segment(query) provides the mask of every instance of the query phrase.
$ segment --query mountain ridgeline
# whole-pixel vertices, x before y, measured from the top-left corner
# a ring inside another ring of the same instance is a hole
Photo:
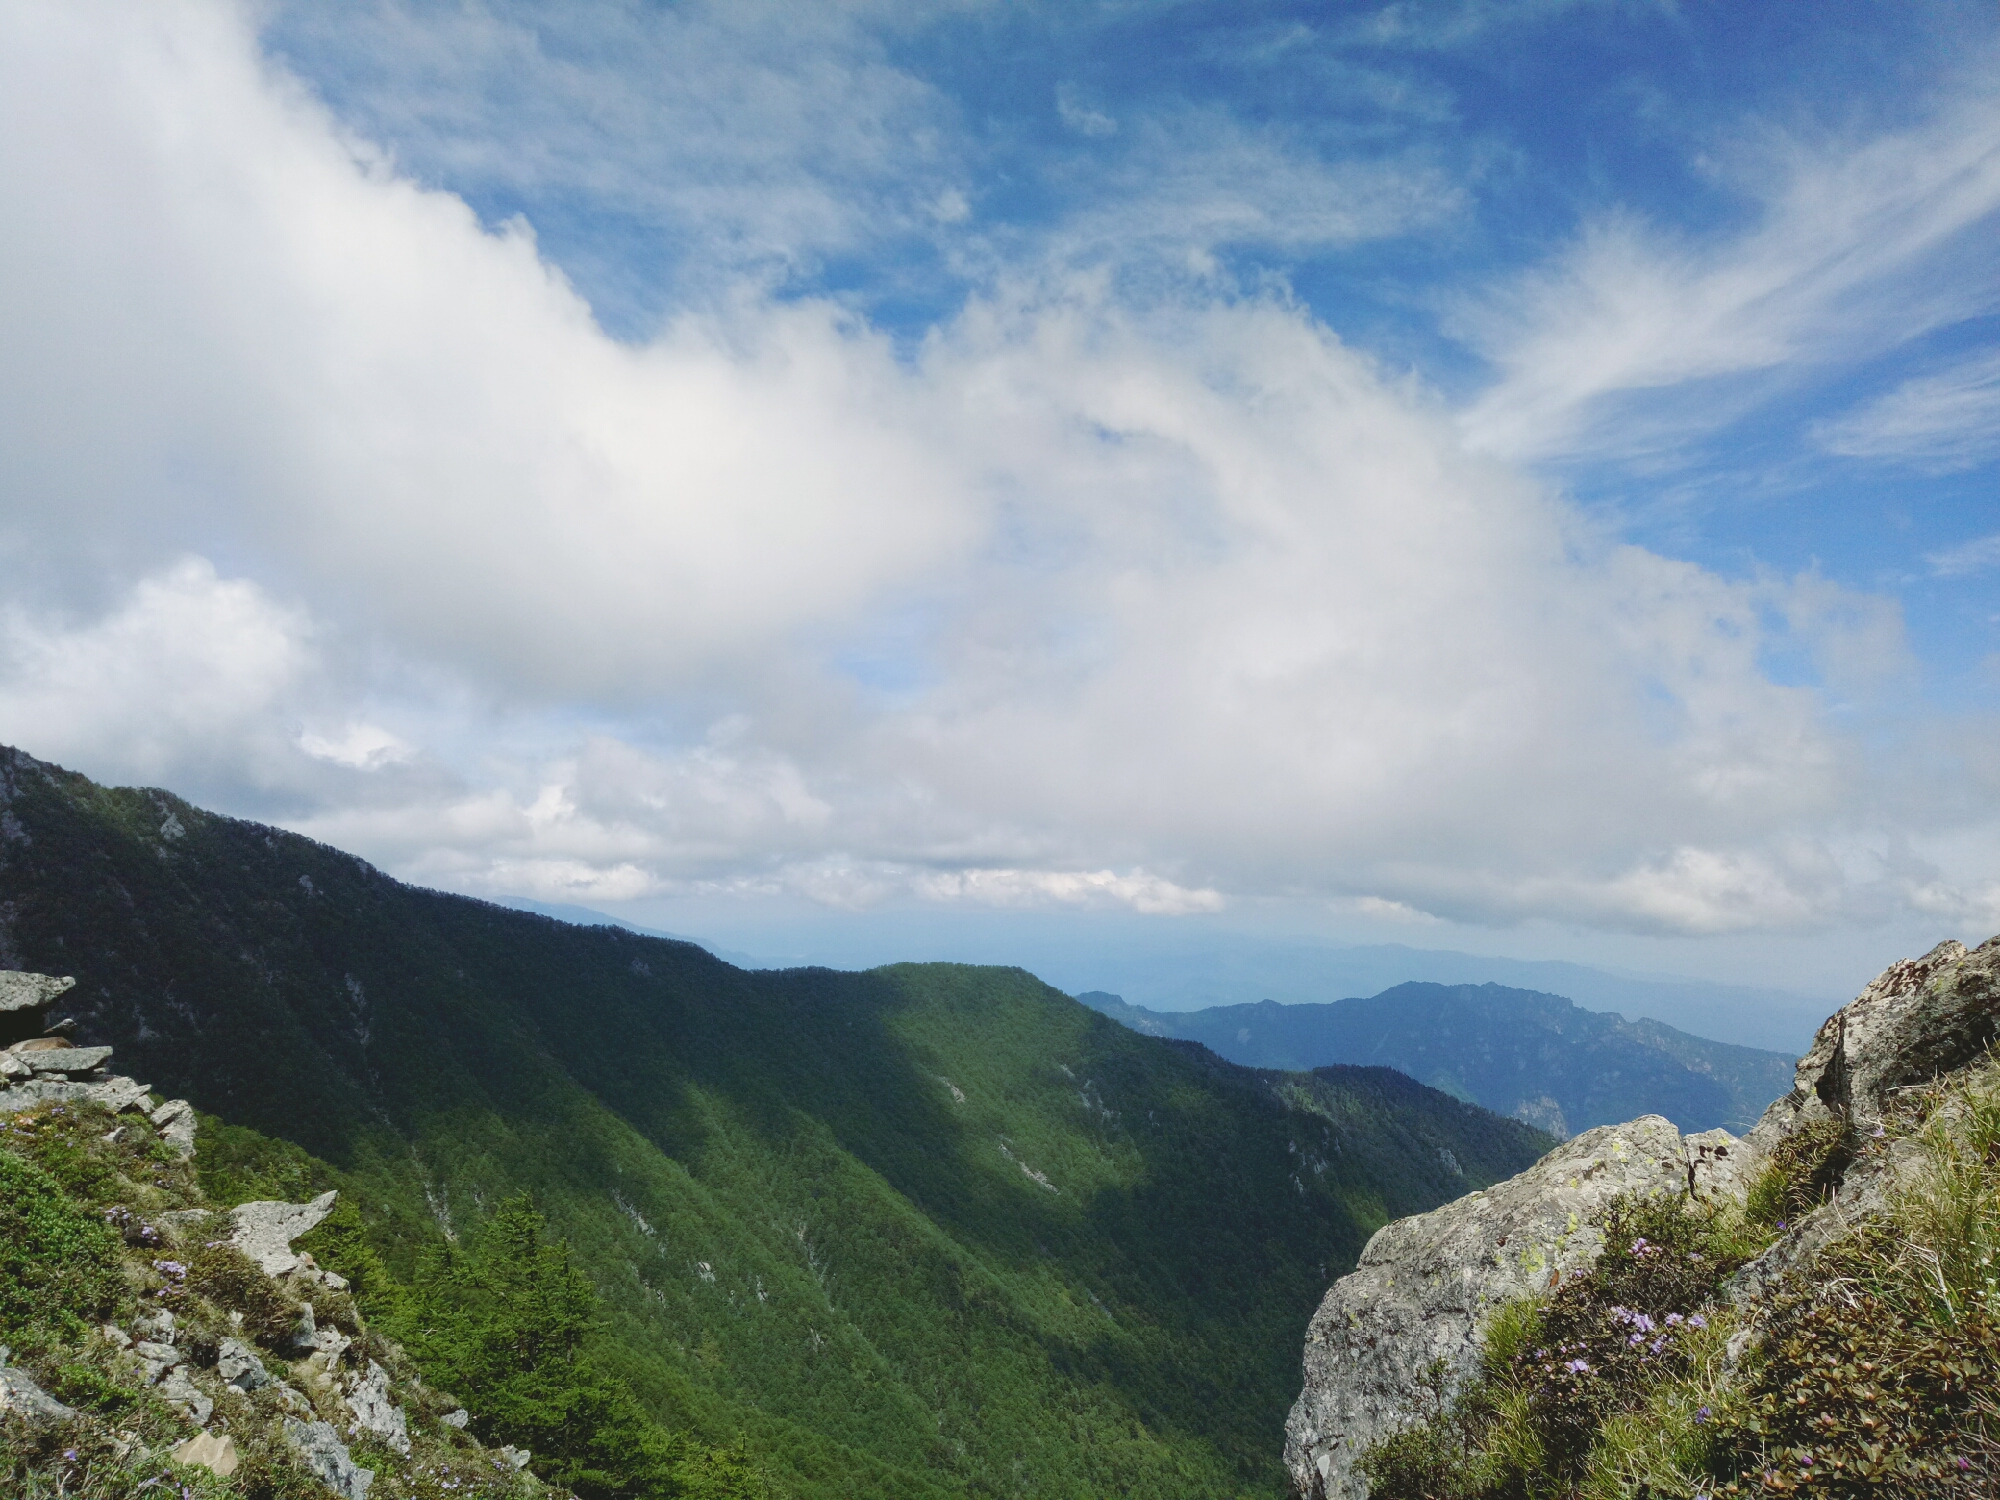
[[[1517,1173],[1550,1147],[1548,1136],[1377,1067],[1286,1073],[1240,1069],[1194,1044],[1137,1035],[1017,970],[915,964],[862,973],[739,970],[688,944],[581,926],[402,885],[351,856],[294,835],[204,812],[163,792],[109,789],[15,751],[0,751],[0,966],[77,976],[65,1003],[82,1042],[116,1045],[122,1068],[201,1109],[215,1192],[241,1152],[246,1196],[270,1196],[253,1131],[288,1145],[291,1195],[338,1187],[385,1272],[413,1285],[449,1237],[471,1245],[524,1192],[592,1285],[605,1322],[597,1360],[667,1429],[746,1449],[783,1494],[795,1496],[1272,1496],[1285,1492],[1280,1446],[1307,1319],[1376,1227]]]
[[[1791,1084],[1794,1059],[1780,1054],[1698,1038],[1655,1021],[1581,1009],[1565,997],[1494,985],[1403,983],[1374,996],[1319,1004],[1242,1004],[1174,1014],[1147,1010],[1100,991],[1077,996],[1084,1003],[1145,1034],[1199,1041],[1229,1061],[1253,1067],[1298,1070],[1339,1063],[1388,1066],[1456,1096],[1535,1125],[1559,1137],[1656,1112],[1690,1133],[1720,1127],[1741,1133]]]

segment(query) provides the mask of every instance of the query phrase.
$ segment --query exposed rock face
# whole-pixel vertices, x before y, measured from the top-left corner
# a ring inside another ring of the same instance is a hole
[[[271,1377],[254,1349],[240,1340],[231,1338],[222,1340],[218,1350],[217,1373],[226,1384],[246,1393],[260,1389],[270,1383]]]
[[[1286,1459],[1296,1494],[1315,1500],[1361,1500],[1367,1489],[1355,1462],[1372,1443],[1427,1413],[1421,1375],[1440,1359],[1456,1384],[1477,1368],[1479,1322],[1498,1303],[1546,1288],[1597,1257],[1602,1241],[1582,1223],[1624,1191],[1680,1190],[1739,1203],[1771,1152],[1794,1130],[1836,1120],[1867,1137],[1896,1090],[1927,1083],[1978,1060],[2000,1035],[2000,937],[1973,951],[1954,941],[1892,966],[1822,1026],[1787,1095],[1773,1104],[1740,1143],[1719,1129],[1682,1139],[1666,1120],[1650,1117],[1581,1135],[1512,1180],[1429,1213],[1386,1226],[1368,1243],[1358,1269],[1332,1287],[1307,1332],[1304,1388],[1287,1424]],[[1731,1280],[1725,1292],[1738,1301],[1753,1298],[1861,1220],[1881,1210],[1897,1177],[1915,1168],[1920,1148],[1907,1140],[1867,1154],[1842,1180],[1837,1194]]]
[[[1817,1119],[1843,1115],[1858,1124],[1873,1123],[1895,1089],[1927,1082],[1976,1060],[2000,1034],[2000,936],[1971,952],[1955,940],[1942,943],[1921,958],[1893,963],[1852,1002],[1823,1023],[1808,1054],[1798,1063],[1793,1090],[1772,1105],[1745,1139],[1753,1149],[1766,1153],[1791,1131]]]
[[[1370,1239],[1356,1271],[1334,1284],[1308,1328],[1304,1389],[1287,1422],[1286,1460],[1299,1494],[1339,1498],[1366,1493],[1354,1464],[1366,1447],[1421,1415],[1422,1372],[1441,1359],[1457,1382],[1477,1367],[1479,1323],[1504,1301],[1549,1288],[1595,1259],[1602,1249],[1602,1237],[1587,1221],[1613,1199],[1626,1192],[1686,1192],[1694,1179],[1689,1153],[1677,1129],[1661,1116],[1647,1116],[1623,1126],[1598,1127],[1564,1144],[1526,1172],[1429,1213],[1391,1223]],[[1730,1146],[1725,1131],[1698,1137],[1711,1179]]]
[[[34,1042],[27,1042],[14,1049],[15,1055],[28,1064],[36,1075],[54,1075],[71,1078],[84,1078],[98,1072],[112,1055],[113,1049],[107,1046],[80,1048],[65,1044],[57,1048],[37,1049]]]
[[[345,1402],[354,1415],[357,1426],[381,1439],[388,1447],[405,1456],[411,1453],[405,1412],[390,1399],[388,1374],[379,1363],[370,1360],[366,1375],[354,1381]]]
[[[304,1205],[269,1201],[247,1202],[232,1211],[230,1243],[259,1264],[267,1275],[278,1276],[295,1270],[302,1260],[291,1248],[291,1241],[317,1226],[331,1211],[338,1194],[330,1190]]]
[[[1766,1155],[1791,1132],[1819,1122],[1842,1119],[1857,1136],[1868,1137],[1896,1089],[1926,1084],[1977,1061],[2000,1034],[2000,936],[1971,951],[1955,940],[1942,943],[1921,958],[1892,964],[1852,1002],[1824,1023],[1797,1069],[1794,1088],[1771,1106],[1745,1140],[1753,1154]],[[1738,1303],[1750,1301],[1861,1222],[1882,1212],[1898,1180],[1920,1169],[1922,1153],[1917,1141],[1901,1139],[1866,1155],[1844,1175],[1832,1200],[1816,1209],[1730,1281],[1726,1292]]]
[[[153,1109],[148,1085],[105,1071],[114,1049],[107,1047],[76,1047],[62,1034],[21,1036],[22,1030],[41,1032],[48,1000],[71,989],[75,980],[18,971],[0,971],[0,1060],[0,1116],[50,1104],[96,1103],[114,1112],[146,1114],[152,1126],[184,1158],[193,1154],[197,1119],[186,1100],[176,1100]]]
[[[343,1500],[364,1500],[375,1476],[374,1471],[358,1467],[332,1425],[324,1421],[304,1422],[287,1417],[284,1426],[285,1436],[310,1472]]]

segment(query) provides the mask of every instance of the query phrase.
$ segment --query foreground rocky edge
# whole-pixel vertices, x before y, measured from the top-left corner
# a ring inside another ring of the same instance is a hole
[[[1743,1263],[1713,1290],[1711,1312],[1732,1334],[1717,1363],[1725,1375],[1756,1355],[1773,1304],[1811,1298],[1801,1287],[1831,1253],[1886,1224],[1901,1191],[1927,1170],[1925,1157],[1967,1102],[1944,1091],[1957,1078],[1996,1098],[1990,1051],[2000,1030],[2000,936],[1974,951],[1947,941],[1922,958],[1895,963],[1821,1027],[1787,1092],[1740,1141],[1719,1130],[1685,1137],[1665,1118],[1651,1116],[1581,1134],[1509,1181],[1383,1228],[1367,1243],[1357,1269],[1330,1288],[1307,1331],[1303,1389],[1287,1421],[1285,1457],[1295,1495],[1305,1500],[1358,1500],[1371,1490],[1362,1466],[1384,1441],[1426,1426],[1449,1426],[1454,1393],[1464,1397],[1492,1367],[1484,1343],[1503,1310],[1545,1307],[1562,1287],[1590,1274],[1606,1248],[1603,1219],[1616,1203],[1676,1199],[1706,1222],[1743,1224],[1753,1196],[1762,1195],[1768,1229],[1744,1240]],[[1786,1493],[1849,1481],[1824,1469],[1815,1475],[1809,1450],[1792,1470],[1769,1469],[1755,1479],[1763,1492]],[[1778,1179],[1802,1166],[1813,1192],[1785,1211]],[[1871,1377],[1893,1402],[1895,1378],[1867,1364]],[[1991,1181],[1981,1180],[1974,1196],[1994,1200]],[[1708,1494],[1710,1480],[1696,1478],[1687,1493]],[[1929,1107],[1930,1133],[1911,1128]],[[1549,1494],[1573,1492],[1571,1486],[1549,1483]],[[1872,1483],[1897,1483],[1887,1468]]]
[[[468,1414],[450,1397],[427,1387],[399,1350],[367,1329],[342,1279],[293,1247],[331,1212],[334,1192],[304,1204],[261,1201],[224,1208],[208,1203],[195,1181],[196,1117],[184,1101],[158,1101],[143,1084],[108,1072],[109,1047],[77,1048],[48,1013],[72,980],[0,970],[0,1182],[19,1242],[0,1246],[0,1296],[0,1357],[0,1489],[25,1496],[232,1495],[262,1500],[356,1500],[474,1495],[510,1500],[556,1495],[525,1469],[531,1455],[513,1448],[486,1449],[467,1432]],[[80,1322],[71,1305],[95,1297],[112,1316],[96,1324]]]

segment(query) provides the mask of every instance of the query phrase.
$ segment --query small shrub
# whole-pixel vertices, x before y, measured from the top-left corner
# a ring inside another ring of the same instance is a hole
[[[1776,1300],[1760,1358],[1748,1382],[1743,1413],[1722,1432],[1727,1458],[1715,1467],[1736,1487],[1722,1492],[1848,1496],[1991,1496],[2000,1486],[2000,1438],[1981,1402],[2000,1386],[2000,1327],[1979,1312],[1947,1329],[1904,1318],[1871,1288],[1883,1261],[1896,1251],[1879,1233],[1840,1245],[1817,1263],[1806,1285]]]
[[[60,1366],[49,1388],[52,1394],[71,1406],[114,1417],[139,1405],[141,1394],[136,1388],[115,1381],[96,1365],[82,1362],[71,1362]]]

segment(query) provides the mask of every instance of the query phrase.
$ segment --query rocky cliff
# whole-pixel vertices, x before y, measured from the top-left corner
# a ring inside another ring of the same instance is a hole
[[[1771,1241],[1716,1290],[1743,1325],[1728,1354],[1732,1362],[1756,1339],[1764,1303],[1836,1243],[1886,1214],[1898,1184],[1912,1181],[1936,1140],[1886,1120],[1913,1094],[1985,1064],[2000,1027],[2000,937],[1971,952],[1956,941],[1892,966],[1821,1027],[1810,1052],[1797,1064],[1794,1085],[1740,1141],[1719,1130],[1686,1137],[1654,1115],[1582,1134],[1507,1182],[1381,1229],[1367,1244],[1356,1271],[1334,1283],[1310,1325],[1304,1353],[1304,1386],[1287,1422],[1285,1459],[1296,1495],[1314,1500],[1357,1500],[1370,1492],[1360,1461],[1387,1437],[1439,1418],[1452,1392],[1465,1390],[1481,1373],[1484,1340],[1496,1311],[1510,1304],[1545,1303],[1567,1282],[1587,1273],[1605,1248],[1602,1216],[1620,1198],[1673,1196],[1718,1221],[1741,1215],[1754,1187],[1783,1163],[1808,1164],[1801,1211],[1776,1223]]]

